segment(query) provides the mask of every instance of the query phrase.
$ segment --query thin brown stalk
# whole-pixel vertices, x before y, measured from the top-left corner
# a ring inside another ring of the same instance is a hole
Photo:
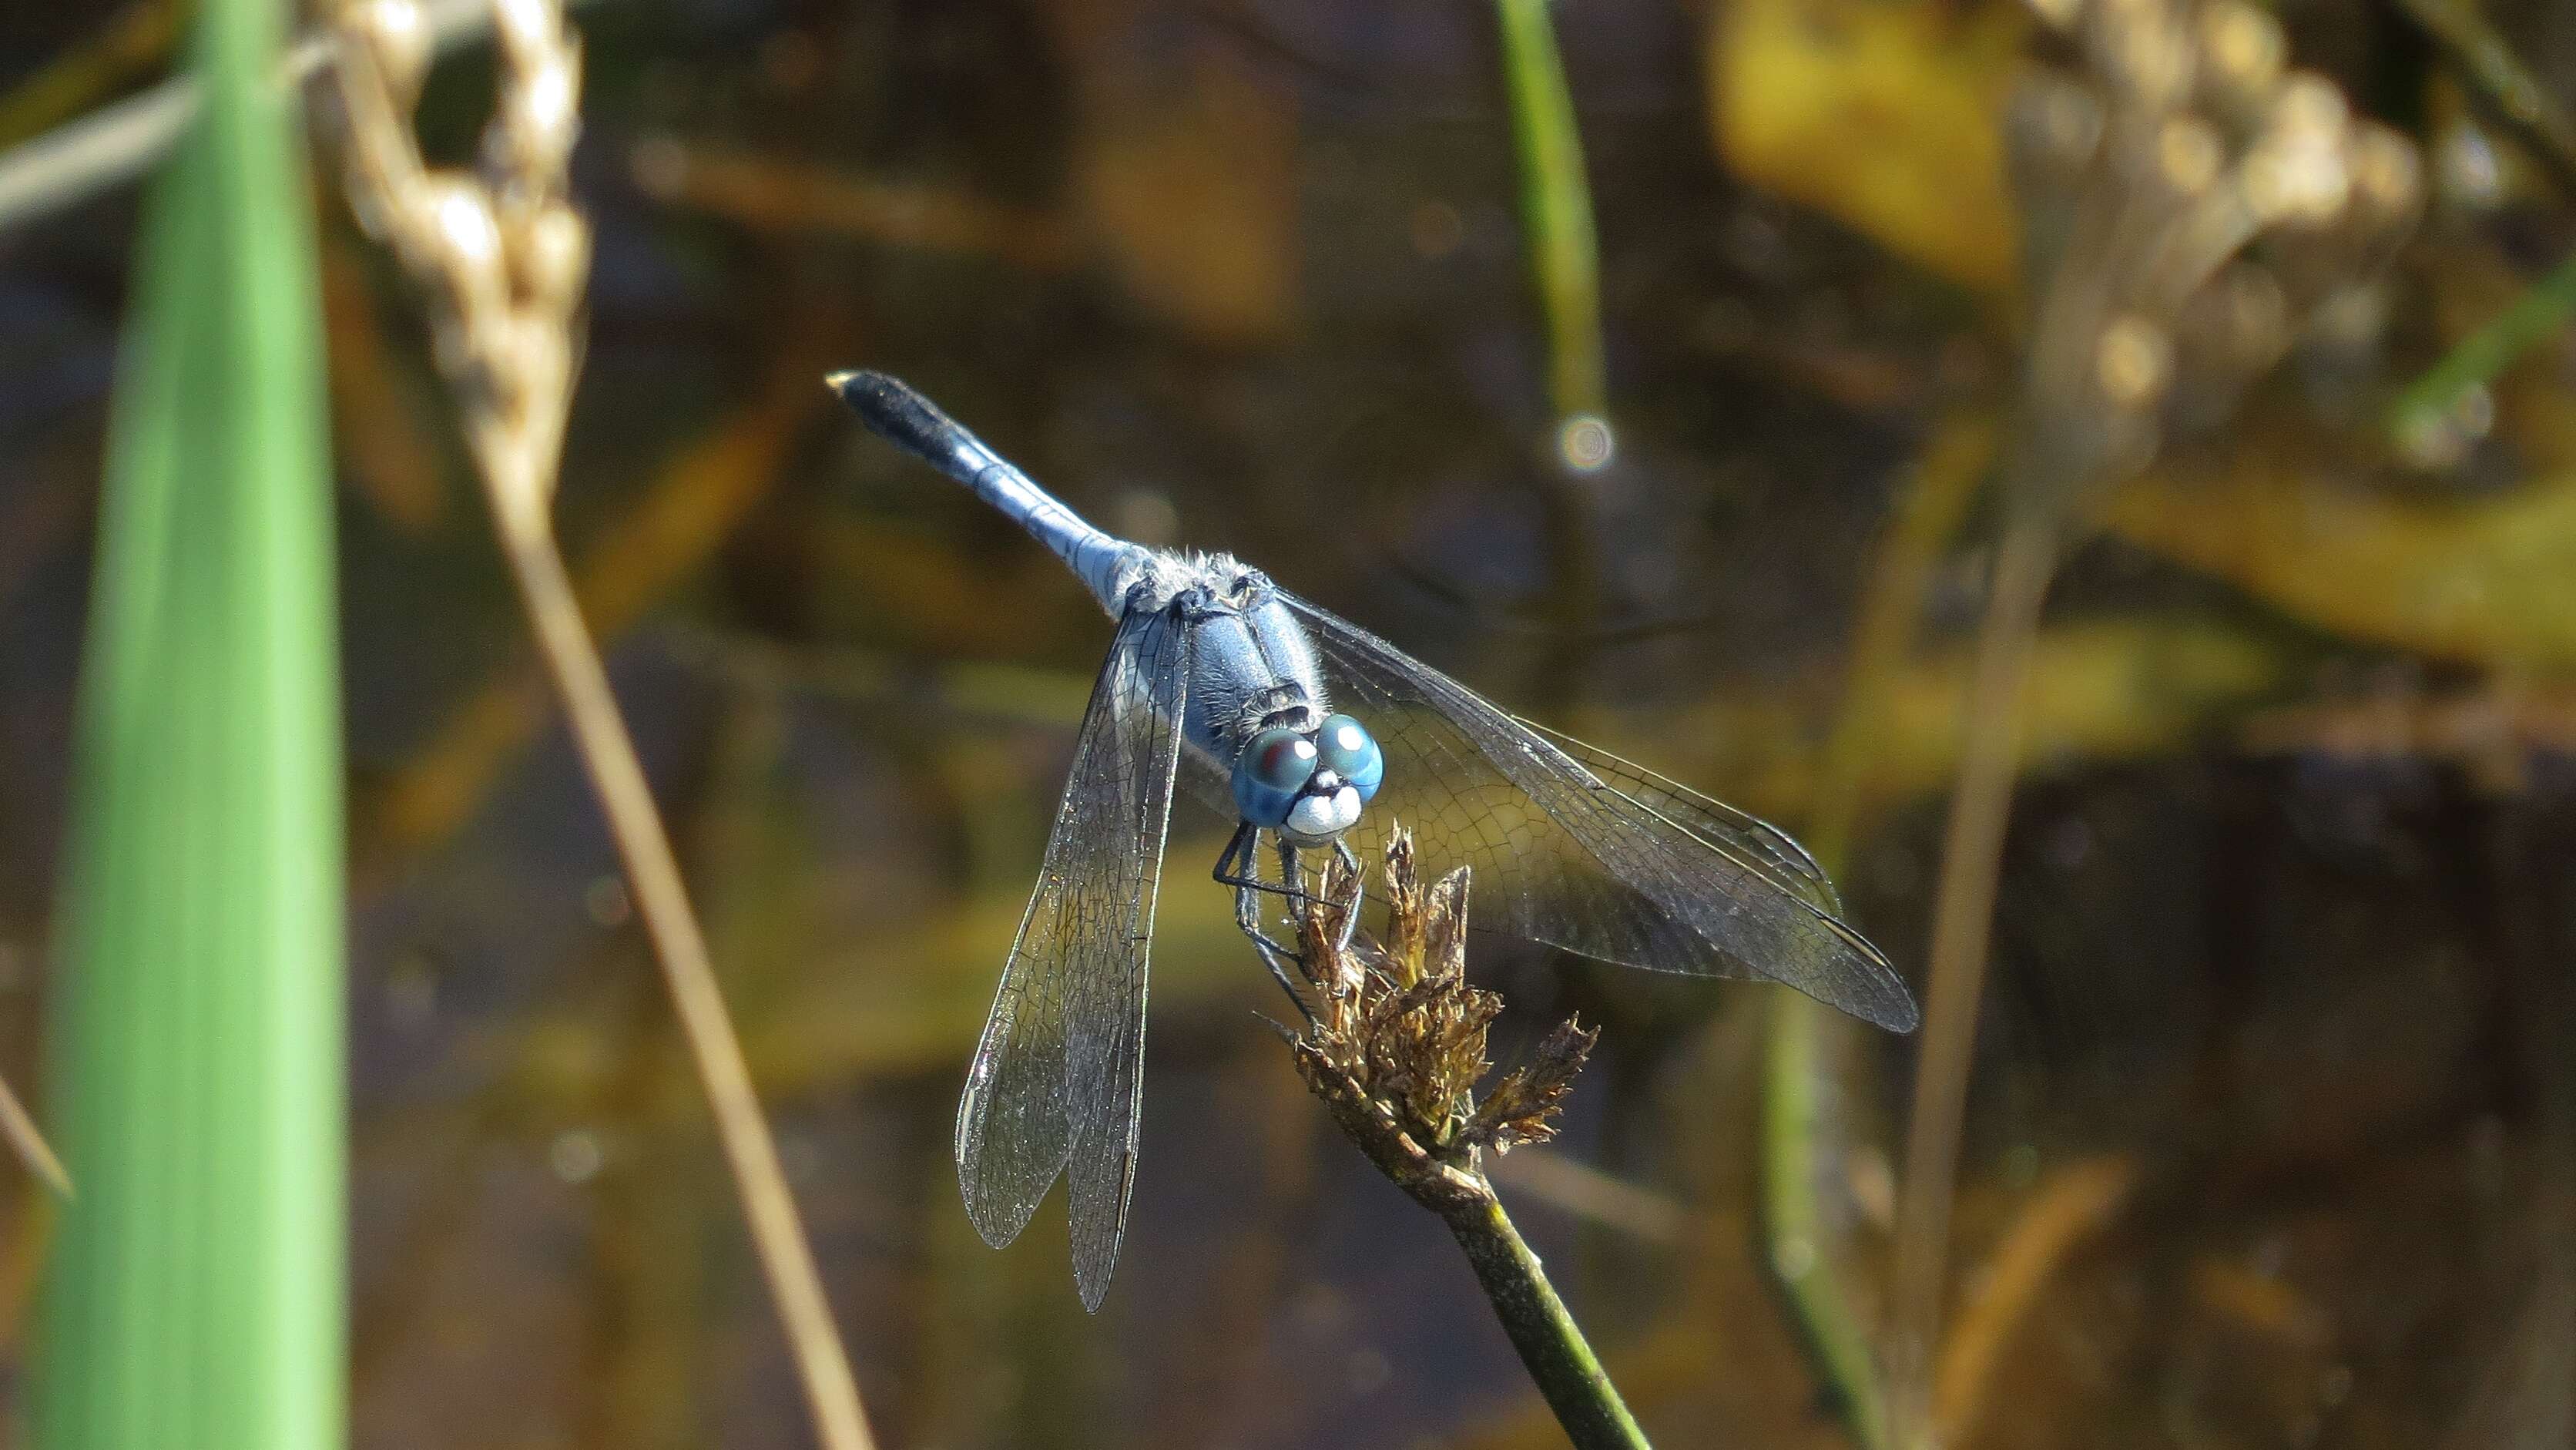
[[[579,53],[554,0],[496,0],[493,11],[502,64],[499,108],[486,137],[483,177],[427,172],[405,119],[428,54],[419,11],[406,0],[359,0],[342,11],[340,90],[347,119],[350,192],[362,222],[386,239],[429,295],[439,358],[459,394],[470,450],[486,490],[499,539],[588,777],[602,806],[700,1081],[822,1443],[831,1450],[872,1450],[855,1382],[673,851],[551,527],[551,506],[572,379],[574,319],[588,258],[588,228],[567,201],[566,164],[577,123]]]
[[[72,1198],[72,1186],[66,1169],[5,1079],[0,1079],[0,1137],[4,1137],[25,1166],[62,1198]]]
[[[822,1444],[835,1450],[862,1450],[871,1444],[858,1392],[780,1161],[646,778],[575,603],[568,576],[550,536],[522,537],[503,541],[553,680],[564,699],[575,742],[606,814],[695,1066],[708,1095],[719,1141],[736,1182],[753,1240],[801,1373]]]
[[[1929,1364],[1941,1327],[1956,1162],[1989,945],[1995,895],[2020,743],[2020,706],[2041,610],[2054,566],[2054,530],[2043,518],[2025,512],[2009,527],[1998,549],[1974,667],[1957,785],[1952,798],[1935,901],[1926,1012],[1896,1217],[1889,1347],[1893,1440],[1902,1447],[1928,1439]]]
[[[2111,1154],[2076,1162],[2057,1172],[2031,1199],[1983,1267],[1981,1293],[1963,1313],[1944,1346],[1933,1382],[1932,1412],[1939,1444],[1960,1445],[1982,1423],[1996,1374],[2015,1335],[2022,1330],[2067,1261],[2113,1220],[2139,1179],[2138,1163],[2128,1155]]]

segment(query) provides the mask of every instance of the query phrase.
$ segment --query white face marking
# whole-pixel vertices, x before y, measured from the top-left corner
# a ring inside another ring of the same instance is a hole
[[[1356,789],[1349,786],[1342,786],[1332,797],[1334,824],[1333,831],[1337,833],[1347,829],[1357,821],[1362,808],[1362,801]]]
[[[1307,837],[1321,838],[1333,835],[1338,828],[1333,824],[1335,797],[1310,794],[1299,798],[1290,809],[1285,824],[1288,831]]]

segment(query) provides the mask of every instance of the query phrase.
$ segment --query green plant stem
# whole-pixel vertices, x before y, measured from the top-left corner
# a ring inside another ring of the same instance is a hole
[[[1776,1276],[1807,1341],[1821,1387],[1863,1450],[1879,1450],[1887,1444],[1886,1411],[1868,1335],[1857,1321],[1819,1201],[1826,1170],[1826,1032],[1837,1030],[1838,1016],[1803,994],[1773,991],[1766,1025],[1761,1156],[1766,1264]],[[1906,485],[1894,520],[1878,548],[1859,607],[1843,701],[1824,755],[1804,838],[1829,875],[1839,876],[1847,865],[1888,687],[1915,639],[1934,566],[1968,510],[1991,462],[1996,436],[1991,416],[1980,411],[1957,415],[1941,429]]]
[[[1541,1261],[1521,1237],[1487,1183],[1482,1194],[1443,1207],[1440,1213],[1461,1246],[1522,1361],[1577,1450],[1648,1450],[1648,1443],[1570,1313],[1545,1276]]]
[[[1548,333],[1550,401],[1560,421],[1601,414],[1607,403],[1594,221],[1578,126],[1546,0],[1496,0],[1515,145],[1519,157],[1523,222]]]
[[[2403,390],[2388,410],[2387,427],[2402,440],[2429,426],[2438,428],[2469,389],[2494,381],[2525,352],[2563,328],[2576,313],[2576,257],[2571,257],[2530,285],[2505,311],[2458,342],[2443,358]]]
[[[1824,1035],[1831,1027],[1829,1010],[1797,992],[1773,991],[1765,1026],[1762,1126],[1765,1263],[1779,1283],[1806,1342],[1823,1397],[1865,1450],[1881,1450],[1887,1443],[1883,1400],[1867,1335],[1856,1319],[1821,1213],[1820,1179],[1824,1170]]]
[[[331,516],[319,302],[309,198],[290,92],[274,84],[286,8],[276,0],[210,0],[199,8],[191,57],[203,104],[151,196],[113,408],[91,616],[84,654],[58,996],[48,1004],[49,1107],[78,1187],[48,1268],[32,1398],[33,1444],[51,1450],[165,1445],[200,1450],[331,1450],[345,1441],[345,1104],[341,768]]]

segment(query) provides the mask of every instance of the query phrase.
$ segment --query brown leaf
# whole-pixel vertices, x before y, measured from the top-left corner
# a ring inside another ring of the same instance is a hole
[[[1583,1029],[1577,1020],[1571,1018],[1561,1024],[1542,1042],[1531,1062],[1506,1074],[1494,1087],[1461,1133],[1462,1139],[1504,1153],[1517,1144],[1546,1142],[1556,1131],[1554,1119],[1598,1037],[1598,1029]]]

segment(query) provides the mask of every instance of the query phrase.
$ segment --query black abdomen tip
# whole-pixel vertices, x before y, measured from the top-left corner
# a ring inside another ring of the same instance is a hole
[[[866,369],[833,374],[826,380],[873,433],[933,462],[941,462],[952,452],[959,427],[917,390],[886,374]]]

